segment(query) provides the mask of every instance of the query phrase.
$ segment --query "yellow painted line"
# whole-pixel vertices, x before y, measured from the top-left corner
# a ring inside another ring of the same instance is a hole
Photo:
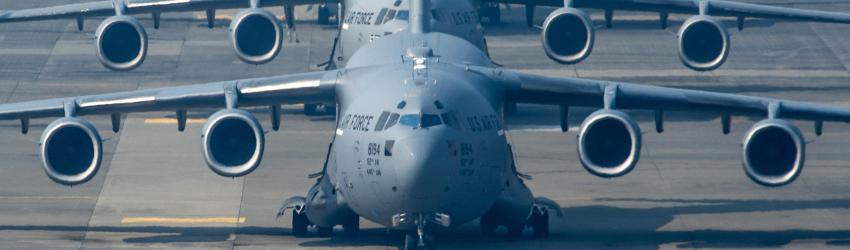
[[[176,218],[154,217],[126,217],[121,220],[122,224],[149,223],[147,224],[192,224],[215,223],[242,224],[246,222],[246,217],[216,217],[194,218]]]
[[[144,121],[145,124],[177,124],[177,120],[173,118],[146,118]],[[197,119],[187,119],[186,123],[189,124],[201,124],[206,123],[207,119],[199,118]]]

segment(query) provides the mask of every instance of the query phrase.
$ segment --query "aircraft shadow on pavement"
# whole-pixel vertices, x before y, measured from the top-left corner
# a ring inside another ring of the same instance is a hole
[[[468,223],[455,230],[438,234],[439,245],[451,248],[469,246],[508,249],[535,247],[606,248],[639,248],[654,249],[671,244],[685,248],[742,248],[781,247],[798,240],[822,240],[832,246],[850,246],[850,230],[843,229],[833,230],[788,229],[770,230],[724,230],[716,229],[673,231],[659,231],[674,220],[675,216],[691,214],[715,214],[788,211],[822,209],[850,209],[850,200],[840,199],[798,201],[794,200],[699,200],[677,199],[595,199],[598,203],[615,202],[637,202],[654,204],[654,207],[629,208],[599,205],[564,207],[564,217],[551,219],[552,235],[547,238],[533,238],[528,231],[525,237],[513,239],[502,234],[494,237],[486,237],[477,232],[477,222]],[[149,234],[142,237],[131,236],[122,240],[126,243],[139,244],[202,243],[231,241],[234,233],[240,246],[251,246],[251,236],[290,237],[290,228],[278,227],[181,227],[159,226],[96,226],[92,227],[52,225],[0,225],[0,231],[48,231],[63,232],[128,233]],[[307,237],[298,245],[306,247],[328,247],[397,246],[401,239],[401,233],[376,228],[363,230],[357,237],[342,236],[341,230],[336,230],[339,237],[329,238]]]

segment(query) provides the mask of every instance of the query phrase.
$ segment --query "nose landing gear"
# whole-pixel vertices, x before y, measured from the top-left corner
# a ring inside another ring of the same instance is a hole
[[[410,232],[405,235],[404,250],[429,250],[436,249],[436,245],[433,234],[428,234],[423,231],[422,232],[416,231],[418,232]]]
[[[414,226],[416,230],[406,233],[403,248],[405,250],[425,250],[436,249],[436,242],[433,234],[428,231],[426,227],[430,226],[449,227],[451,222],[448,215],[436,213],[432,214],[426,214],[419,213],[415,214],[400,214],[393,216],[393,227],[405,227]]]

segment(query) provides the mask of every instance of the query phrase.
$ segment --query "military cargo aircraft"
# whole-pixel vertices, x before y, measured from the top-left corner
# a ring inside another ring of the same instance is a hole
[[[331,68],[340,67],[361,47],[379,38],[406,28],[409,14],[402,0],[369,1],[361,0],[108,0],[32,9],[0,11],[0,23],[69,18],[76,19],[78,29],[83,31],[85,18],[107,17],[95,31],[95,44],[97,57],[106,68],[117,71],[133,70],[144,62],[148,47],[147,33],[139,20],[131,15],[151,14],[155,29],[160,28],[161,14],[166,12],[205,11],[209,27],[213,29],[216,9],[243,8],[233,17],[229,30],[234,52],[239,59],[249,64],[264,64],[274,59],[281,50],[283,33],[275,15],[263,7],[284,6],[289,28],[293,27],[292,6],[303,4],[321,4],[317,11],[319,23],[328,24],[334,2],[342,6],[337,9],[337,20],[342,20],[337,42],[327,65]],[[659,12],[660,28],[667,29],[669,13],[696,14],[684,22],[679,31],[679,56],[683,64],[692,70],[707,71],[720,67],[728,58],[731,41],[725,25],[717,16],[737,17],[738,29],[744,29],[745,18],[765,18],[821,22],[850,23],[850,15],[843,13],[795,9],[720,0],[460,0],[456,1],[435,1],[434,8],[430,13],[437,29],[443,32],[466,38],[484,49],[484,39],[479,26],[479,16],[492,23],[499,20],[499,3],[526,4],[527,22],[532,25],[535,6],[550,6],[561,7],[548,16],[542,27],[543,48],[550,59],[563,64],[576,64],[587,58],[593,50],[596,29],[588,13],[580,9],[604,9],[606,26],[612,27],[614,10]]]
[[[507,102],[559,105],[562,131],[568,131],[567,117],[571,106],[599,108],[581,123],[577,138],[579,161],[589,173],[606,179],[630,174],[640,158],[642,129],[624,110],[654,110],[656,132],[664,131],[664,112],[669,110],[720,114],[724,133],[729,133],[731,115],[764,118],[749,129],[742,142],[743,173],[760,185],[775,187],[791,183],[803,172],[806,144],[802,132],[788,120],[813,121],[816,135],[822,135],[824,122],[850,122],[850,108],[796,101],[575,78],[543,76],[515,71],[495,65],[477,40],[440,30],[440,21],[432,19],[434,10],[448,6],[458,6],[454,0],[408,0],[407,27],[365,44],[351,55],[344,67],[324,71],[95,95],[38,100],[0,105],[0,120],[21,120],[21,133],[28,133],[31,119],[59,117],[45,128],[40,140],[40,154],[46,175],[61,185],[81,185],[97,174],[103,159],[102,134],[83,116],[110,115],[114,132],[119,132],[123,113],[170,111],[177,113],[178,131],[185,128],[188,109],[212,108],[220,110],[209,117],[201,132],[202,154],[210,170],[224,177],[243,177],[259,167],[265,150],[265,130],[247,107],[270,107],[272,130],[280,129],[281,104],[314,103],[335,104],[338,108],[334,137],[316,183],[305,196],[286,199],[278,212],[279,216],[291,210],[293,235],[305,235],[314,226],[320,235],[329,236],[338,225],[351,234],[359,231],[359,217],[405,233],[404,249],[435,248],[433,232],[452,228],[479,218],[482,232],[489,235],[503,225],[511,235],[521,235],[529,226],[537,237],[549,235],[549,214],[560,215],[560,207],[549,199],[534,196],[523,180],[526,176],[518,172],[505,132],[503,110]],[[474,12],[472,5],[461,5]]]

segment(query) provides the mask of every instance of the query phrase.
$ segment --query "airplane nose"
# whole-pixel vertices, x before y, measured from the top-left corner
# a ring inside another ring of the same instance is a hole
[[[398,142],[394,156],[397,160],[396,171],[399,185],[404,196],[416,205],[411,207],[426,208],[437,204],[442,196],[449,191],[450,172],[448,140],[446,134],[436,133],[425,135],[413,136]]]

